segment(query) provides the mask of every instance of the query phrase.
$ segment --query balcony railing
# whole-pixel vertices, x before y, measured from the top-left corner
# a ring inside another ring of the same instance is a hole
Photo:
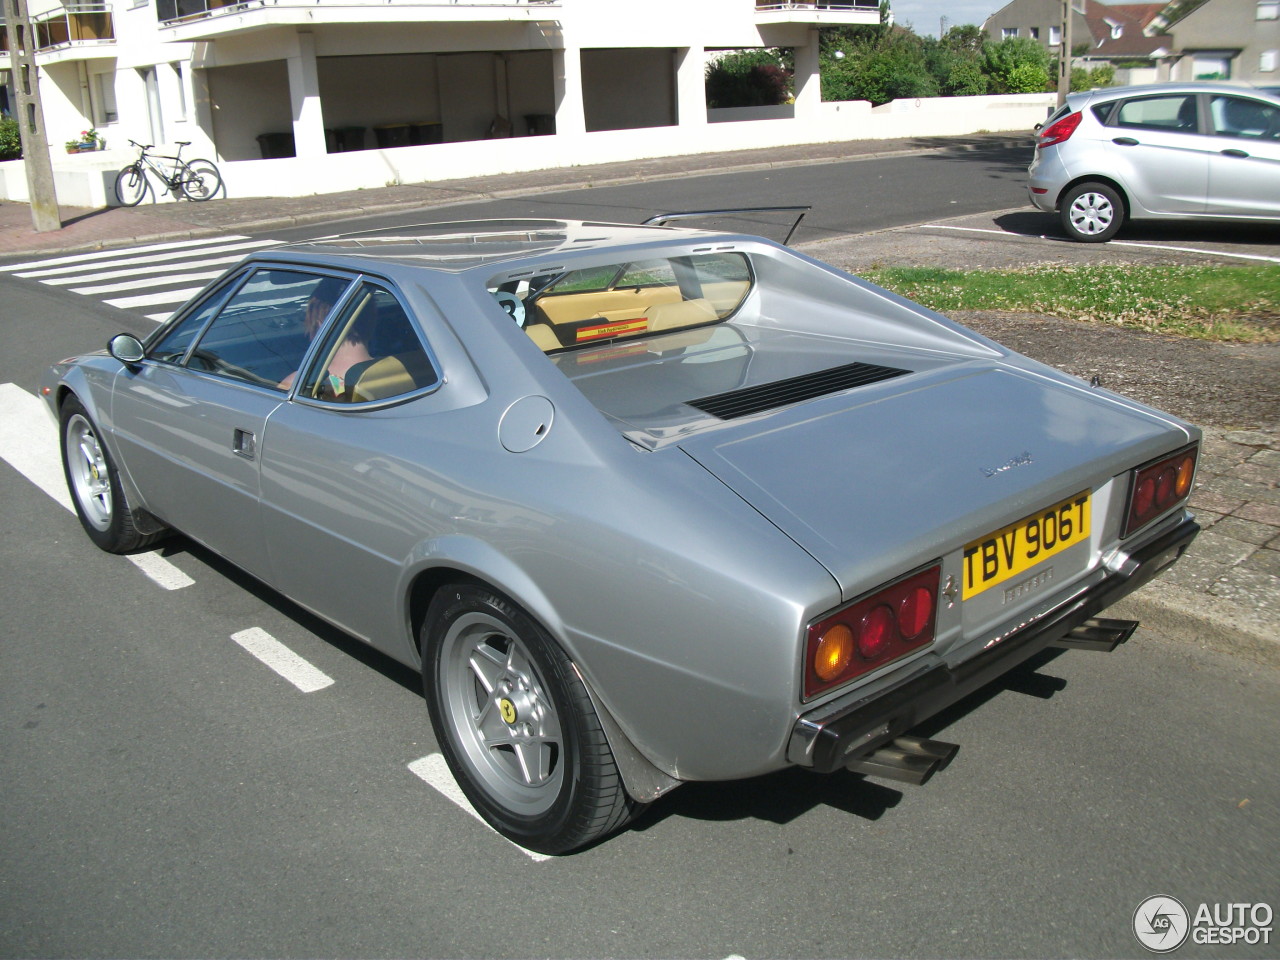
[[[41,52],[75,46],[111,43],[115,41],[113,16],[107,3],[93,0],[73,0],[60,9],[33,17],[32,28],[37,50]]]
[[[173,25],[197,20],[223,13],[238,12],[263,6],[261,0],[156,0],[157,18],[162,24]],[[553,4],[559,0],[427,0],[423,2],[419,1],[410,5],[421,8],[438,7],[442,8],[477,7],[487,8],[502,7],[521,8]],[[273,0],[271,5],[277,7],[304,6],[314,9],[317,3],[324,0]],[[385,6],[389,0],[345,0],[343,6],[362,5]]]
[[[787,11],[810,12],[862,12],[879,9],[879,0],[853,0],[853,2],[824,2],[824,0],[815,0],[815,2],[770,2],[770,0],[757,0],[756,5],[757,12],[783,12]]]

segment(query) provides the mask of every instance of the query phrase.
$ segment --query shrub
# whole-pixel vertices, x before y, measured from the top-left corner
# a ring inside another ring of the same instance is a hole
[[[791,73],[780,54],[769,50],[753,50],[727,54],[708,66],[705,75],[706,104],[712,108],[777,105],[787,102],[792,96]]]
[[[17,121],[10,117],[0,117],[0,161],[22,159],[22,148],[19,125]]]
[[[1049,52],[1036,41],[1026,37],[1007,38],[998,43],[987,43],[983,49],[983,67],[990,80],[990,93],[1032,93],[1045,91],[1050,85]]]

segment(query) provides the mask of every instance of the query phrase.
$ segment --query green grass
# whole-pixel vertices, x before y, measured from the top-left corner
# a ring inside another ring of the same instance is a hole
[[[1259,342],[1280,340],[1280,265],[1236,266],[1156,266],[1127,264],[1085,265],[1044,264],[1010,271],[962,271],[927,268],[874,269],[861,274],[867,279],[940,312],[975,310],[1036,313],[1075,320],[1113,324],[1167,334],[1213,340]]]

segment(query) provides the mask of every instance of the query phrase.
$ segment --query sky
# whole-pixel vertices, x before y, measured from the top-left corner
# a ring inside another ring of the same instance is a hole
[[[890,0],[896,23],[902,24],[910,23],[917,35],[939,36],[940,17],[946,16],[948,27],[967,24],[981,25],[984,20],[1005,5],[1009,0]]]

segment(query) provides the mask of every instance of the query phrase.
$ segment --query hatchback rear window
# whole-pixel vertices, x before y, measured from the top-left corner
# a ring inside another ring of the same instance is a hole
[[[738,253],[717,253],[627,261],[567,271],[516,281],[490,283],[489,291],[544,352],[585,347],[611,341],[640,338],[720,322],[733,314],[748,296],[754,282],[747,258]]]

